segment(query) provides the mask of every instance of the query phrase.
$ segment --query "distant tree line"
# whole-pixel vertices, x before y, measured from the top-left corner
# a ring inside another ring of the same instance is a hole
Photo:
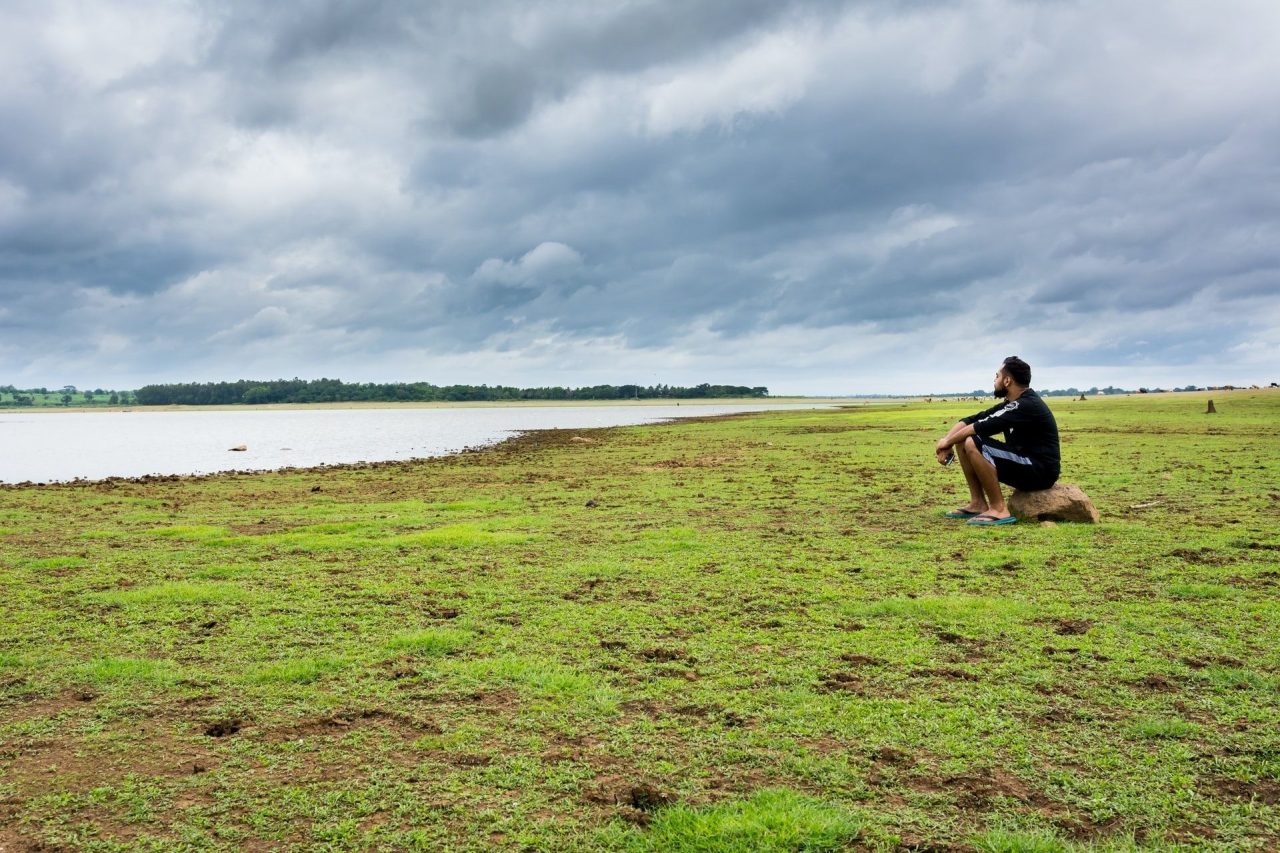
[[[80,391],[73,385],[68,385],[55,389],[44,387],[21,389],[11,385],[0,385],[0,408],[63,406],[64,407],[105,406],[128,405],[133,398],[133,392],[98,389]]]
[[[407,383],[346,383],[336,379],[303,380],[295,378],[266,381],[240,380],[235,382],[156,384],[143,386],[134,392],[134,402],[140,405],[221,405],[287,403],[385,402],[467,402],[472,401],[682,399],[742,397],[768,397],[768,388],[761,386],[756,387],[702,384],[691,387],[663,385],[600,385],[578,388],[554,387],[520,388],[508,386],[468,385],[438,386],[427,382]]]
[[[1087,389],[1079,389],[1072,387],[1061,389],[1041,390],[1037,389],[1037,393],[1042,397],[1059,396],[1076,396],[1083,395],[1087,396],[1125,394],[1134,392],[1129,390],[1113,386],[1108,386],[1104,388],[1094,386]],[[992,390],[988,388],[969,392],[974,396],[989,396]],[[1178,390],[1198,390],[1193,385]]]

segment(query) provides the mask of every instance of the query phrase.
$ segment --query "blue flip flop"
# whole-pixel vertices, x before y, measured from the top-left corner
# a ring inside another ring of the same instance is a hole
[[[1001,518],[997,518],[988,514],[984,513],[976,516],[967,522],[967,526],[997,526],[1017,523],[1017,518],[1012,515]]]
[[[954,519],[968,519],[983,514],[977,511],[970,511],[962,509],[958,509],[944,513],[944,517]]]

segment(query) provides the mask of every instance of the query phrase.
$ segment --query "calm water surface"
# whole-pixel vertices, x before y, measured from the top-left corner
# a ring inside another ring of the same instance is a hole
[[[420,409],[331,409],[149,412],[66,412],[48,413],[0,412],[0,482],[46,482],[153,474],[200,474],[231,470],[255,470],[436,456],[499,441],[523,430],[631,425],[674,418],[785,408],[814,408],[810,405],[637,405]],[[237,445],[248,448],[242,452],[230,452]]]

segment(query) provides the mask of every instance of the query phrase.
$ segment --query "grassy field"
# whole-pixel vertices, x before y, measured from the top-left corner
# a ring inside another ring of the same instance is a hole
[[[961,474],[933,461],[934,439],[979,403],[893,403],[840,410],[784,412],[602,431],[541,433],[456,458],[338,470],[0,489],[0,852],[29,849],[826,850],[1278,849],[1280,803],[1280,392],[1213,393],[1218,413],[1205,416],[1205,394],[1051,401],[1063,429],[1065,476],[1095,498],[1103,524],[969,529],[940,515],[963,500]]]

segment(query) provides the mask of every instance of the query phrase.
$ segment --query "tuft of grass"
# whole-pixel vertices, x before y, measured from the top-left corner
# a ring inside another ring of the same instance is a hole
[[[530,541],[532,537],[527,534],[510,531],[498,531],[487,529],[479,524],[459,523],[416,532],[389,537],[389,544],[400,546],[433,546],[447,548],[461,548],[491,545],[522,543]]]
[[[99,685],[132,684],[169,685],[176,682],[180,676],[178,669],[170,661],[121,657],[102,657],[89,662],[79,667],[79,674],[88,681]]]
[[[346,665],[344,660],[328,657],[312,657],[282,661],[257,667],[248,673],[247,680],[252,683],[261,684],[306,684],[315,682],[326,675],[337,671]]]
[[[657,811],[647,832],[632,832],[626,840],[624,848],[635,851],[662,851],[666,853],[769,853],[787,851],[832,851],[849,849],[865,824],[857,816],[833,804],[787,789],[766,789],[746,800],[722,803],[700,809],[678,804]]]
[[[979,618],[1016,618],[1029,612],[1029,606],[1023,602],[1006,599],[966,596],[922,597],[917,598],[895,597],[850,608],[850,615],[871,617],[888,616],[929,619],[940,622],[961,622]]]
[[[514,686],[537,697],[564,702],[583,702],[597,706],[610,706],[618,701],[614,690],[604,685],[598,679],[573,669],[540,660],[508,656],[459,663],[456,671],[463,677],[494,686]]]
[[[678,554],[700,550],[705,547],[700,534],[691,528],[679,526],[653,531],[644,531],[640,537],[640,543],[646,552],[654,555],[673,554]]]
[[[465,647],[473,639],[471,632],[454,629],[440,628],[431,628],[396,635],[385,645],[389,650],[397,653],[430,656],[441,656],[451,654]]]
[[[1238,690],[1267,690],[1275,687],[1275,682],[1260,673],[1240,667],[1210,666],[1202,670],[1199,675],[1212,686],[1219,689]]]
[[[1171,584],[1168,589],[1169,595],[1174,598],[1182,599],[1203,600],[1219,599],[1236,597],[1239,593],[1235,588],[1215,584],[1193,583],[1183,583],[1181,584]]]
[[[246,564],[214,564],[199,568],[192,573],[196,577],[211,580],[221,580],[244,577],[261,571],[258,566]]]
[[[24,567],[35,569],[54,569],[84,567],[88,562],[82,557],[63,556],[65,557],[53,557],[33,559],[28,560],[23,563]]]
[[[145,531],[149,535],[159,538],[195,542],[204,542],[226,538],[229,534],[226,528],[207,525],[172,525]]]
[[[1067,853],[1074,848],[1052,833],[1045,831],[1013,831],[996,829],[985,832],[973,838],[973,846],[983,853]]]
[[[131,607],[152,607],[168,605],[178,605],[207,604],[245,600],[251,597],[250,593],[230,583],[196,583],[180,581],[121,590],[96,593],[89,596],[90,600],[100,603]]]
[[[1176,718],[1146,718],[1135,721],[1128,727],[1127,731],[1130,737],[1142,739],[1174,739],[1194,736],[1199,730],[1195,724]]]

